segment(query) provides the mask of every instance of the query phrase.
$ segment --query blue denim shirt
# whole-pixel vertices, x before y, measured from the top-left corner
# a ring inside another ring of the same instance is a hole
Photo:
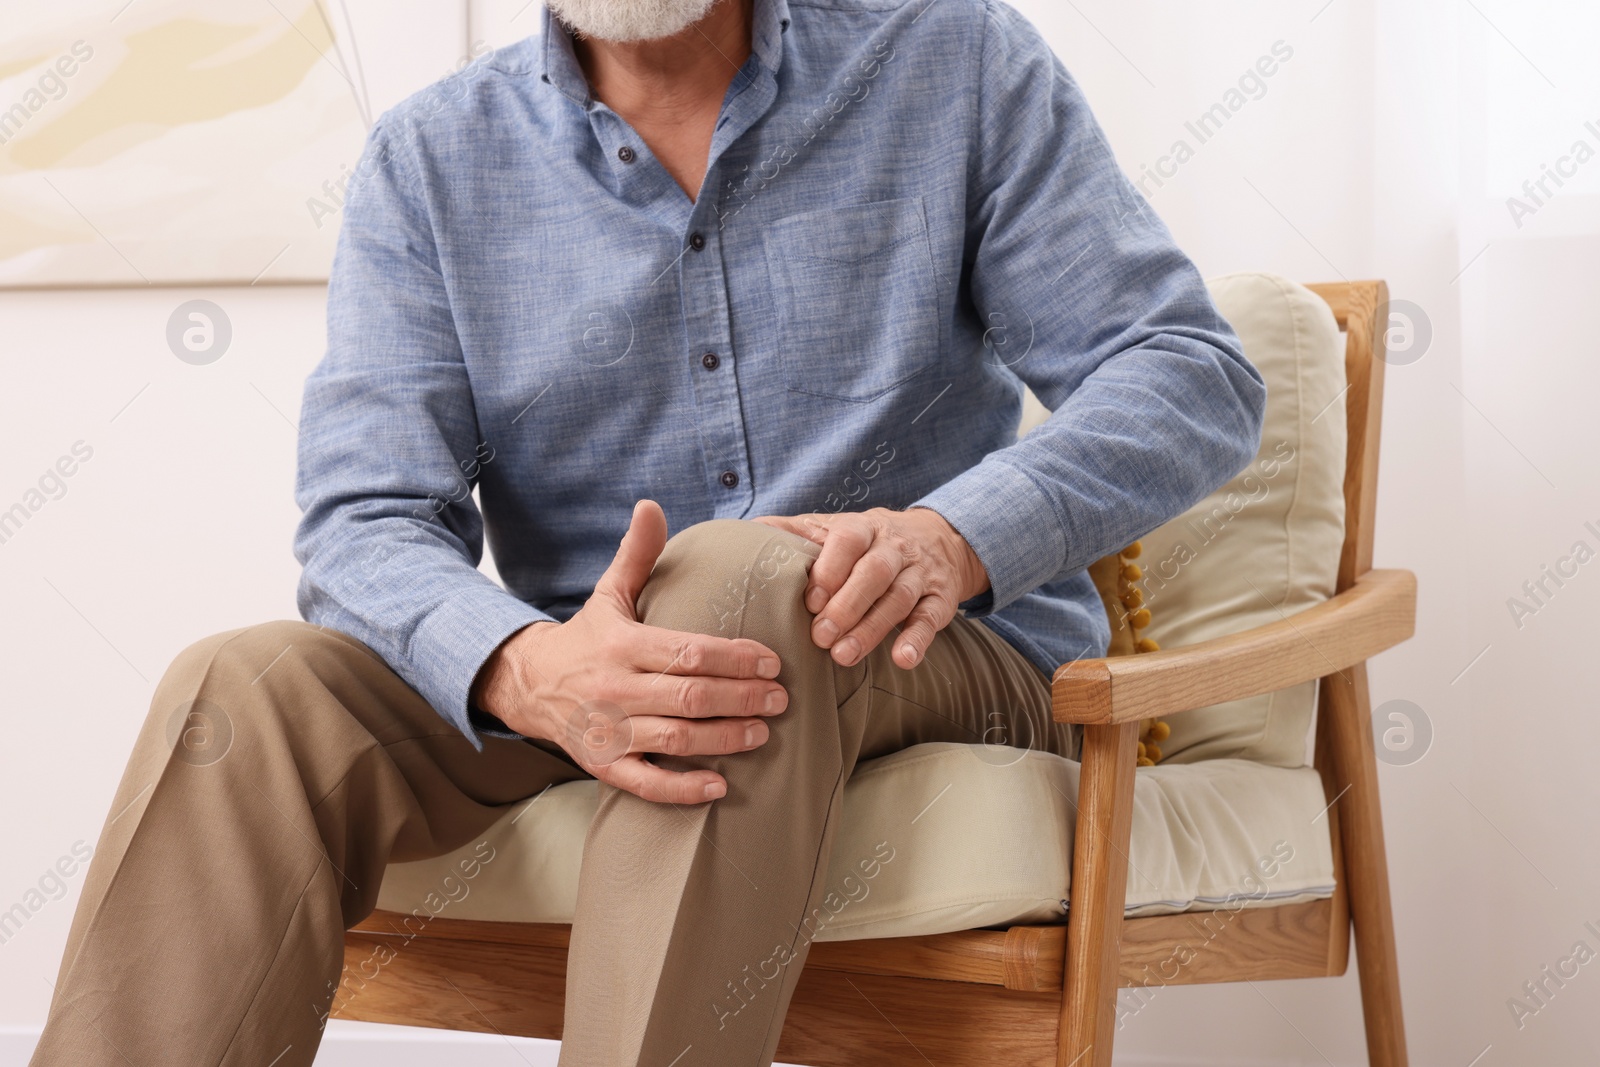
[[[349,191],[329,296],[329,351],[305,386],[298,472],[302,615],[365,641],[469,739],[504,727],[467,706],[473,676],[502,640],[534,620],[569,618],[591,593],[641,497],[660,501],[673,531],[713,518],[924,505],[941,513],[977,551],[993,590],[965,607],[1044,670],[1106,648],[1108,620],[1084,567],[1191,506],[1247,463],[1257,448],[1265,389],[1191,263],[1121,172],[1078,87],[1029,22],[997,0],[754,0],[753,53],[726,90],[701,191],[692,202],[621,116],[592,97],[567,35],[546,13],[543,34],[487,56],[391,111],[376,125]],[[1054,412],[1046,424],[1016,440],[1023,382]],[[485,533],[505,589],[477,571]]]

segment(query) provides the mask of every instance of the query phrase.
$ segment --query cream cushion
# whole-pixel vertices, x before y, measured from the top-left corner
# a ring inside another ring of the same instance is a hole
[[[1251,466],[1192,510],[1144,538],[1144,591],[1155,620],[1147,633],[1171,649],[1288,616],[1331,596],[1342,537],[1345,436],[1343,343],[1327,305],[1303,286],[1266,274],[1235,274],[1211,281],[1211,291],[1267,382],[1269,399],[1260,455]],[[840,906],[818,936],[822,940],[901,936],[1062,919],[1069,888],[1078,764],[1053,755],[987,746],[934,743],[862,764],[847,784],[829,884]],[[1165,762],[1137,774],[1126,908],[1129,915],[1283,903],[1332,895],[1334,878],[1320,776],[1304,764],[1315,687],[1305,686],[1172,717]],[[380,908],[497,921],[571,922],[583,843],[597,801],[597,784],[589,781],[564,784],[512,809],[482,837],[450,857],[389,866],[379,894]],[[1030,395],[1022,432],[1047,415]],[[860,879],[860,861],[878,859],[875,878]]]
[[[1328,304],[1302,285],[1268,273],[1237,273],[1210,280],[1212,296],[1241,339],[1244,352],[1261,372],[1268,388],[1268,402],[1258,457],[1233,479],[1179,517],[1142,538],[1140,587],[1153,620],[1144,634],[1168,649],[1186,646],[1278,620],[1328,599],[1333,594],[1344,529],[1343,479],[1346,449],[1344,343]],[[1161,745],[1165,762],[1186,763],[1228,756],[1295,768],[1307,762],[1307,738],[1314,713],[1315,681],[1284,690],[1171,717],[1171,737]],[[1048,415],[1031,396],[1023,424],[1024,432]]]
[[[1210,282],[1212,294],[1266,380],[1269,398],[1259,454],[1250,466],[1191,510],[1144,538],[1142,589],[1154,620],[1146,633],[1166,648],[1186,646],[1279,620],[1333,596],[1344,530],[1343,480],[1346,454],[1344,343],[1328,304],[1305,287],[1282,278],[1257,273],[1230,275]],[[1185,763],[1230,756],[1293,768],[1305,764],[1317,684],[1309,681],[1296,687],[1171,717],[1171,738],[1162,746],[1166,760]]]
[[[828,885],[835,895],[818,941],[928,934],[1000,925],[1062,921],[1068,896],[1079,764],[1051,754],[991,746],[940,743],[919,745],[861,765],[845,787],[843,822],[836,842]],[[1321,779],[1311,768],[1287,769],[1236,760],[1143,769],[1136,778],[1127,906],[1130,915],[1274,904],[1330,896],[1334,882]],[[574,913],[584,837],[597,803],[597,782],[583,781],[557,786],[509,811],[484,835],[447,857],[388,866],[377,903],[385,910],[476,920],[569,923]],[[862,878],[863,859],[877,876]]]

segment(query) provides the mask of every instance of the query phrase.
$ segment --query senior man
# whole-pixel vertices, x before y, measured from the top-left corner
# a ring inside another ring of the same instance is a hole
[[[434,856],[470,842],[519,800],[590,774],[603,784],[584,856],[570,953],[563,1065],[767,1065],[806,955],[805,919],[821,902],[845,781],[859,761],[925,741],[1013,741],[1072,756],[1073,735],[1050,722],[1048,671],[1106,647],[1108,623],[1084,566],[1184,510],[1248,462],[1257,443],[1265,390],[1192,266],[1120,172],[1077,87],[1028,22],[997,0],[551,0],[542,35],[493,54],[384,116],[351,188],[329,296],[329,351],[305,390],[299,475],[302,622],[268,624],[205,639],[182,654],[160,684],[88,875],[35,1065],[310,1064],[340,975],[342,931],[372,910],[386,862]],[[1023,441],[1015,438],[1023,382],[1054,412]],[[779,976],[734,998],[749,965],[780,959]],[[486,532],[505,588],[477,570]]]

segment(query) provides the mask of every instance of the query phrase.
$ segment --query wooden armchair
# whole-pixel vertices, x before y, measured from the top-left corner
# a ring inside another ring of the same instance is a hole
[[[1108,1067],[1112,1059],[1118,991],[1174,957],[1206,912],[1124,919],[1139,723],[1320,678],[1314,763],[1323,781],[1337,886],[1331,898],[1236,911],[1167,985],[1328,976],[1345,973],[1354,928],[1370,1063],[1378,1067],[1407,1064],[1365,661],[1412,635],[1416,582],[1408,571],[1371,569],[1383,371],[1385,284],[1360,282],[1314,286],[1344,330],[1348,440],[1344,482],[1345,528],[1335,596],[1320,605],[1246,632],[1173,650],[1069,664],[1054,677],[1054,718],[1084,725],[1068,924],[814,944],[783,1030],[778,1059],[817,1067],[1007,1065]],[[335,1017],[547,1038],[561,1037],[568,926],[434,918],[420,934],[401,934],[405,917],[379,911],[348,934],[346,983],[361,981],[361,993],[336,1010]],[[383,951],[404,935],[404,951]]]

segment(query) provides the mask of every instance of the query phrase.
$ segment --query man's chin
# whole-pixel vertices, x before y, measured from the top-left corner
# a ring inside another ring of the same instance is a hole
[[[547,0],[547,6],[562,24],[583,37],[620,43],[654,40],[674,36],[702,18],[715,4],[717,0]]]

